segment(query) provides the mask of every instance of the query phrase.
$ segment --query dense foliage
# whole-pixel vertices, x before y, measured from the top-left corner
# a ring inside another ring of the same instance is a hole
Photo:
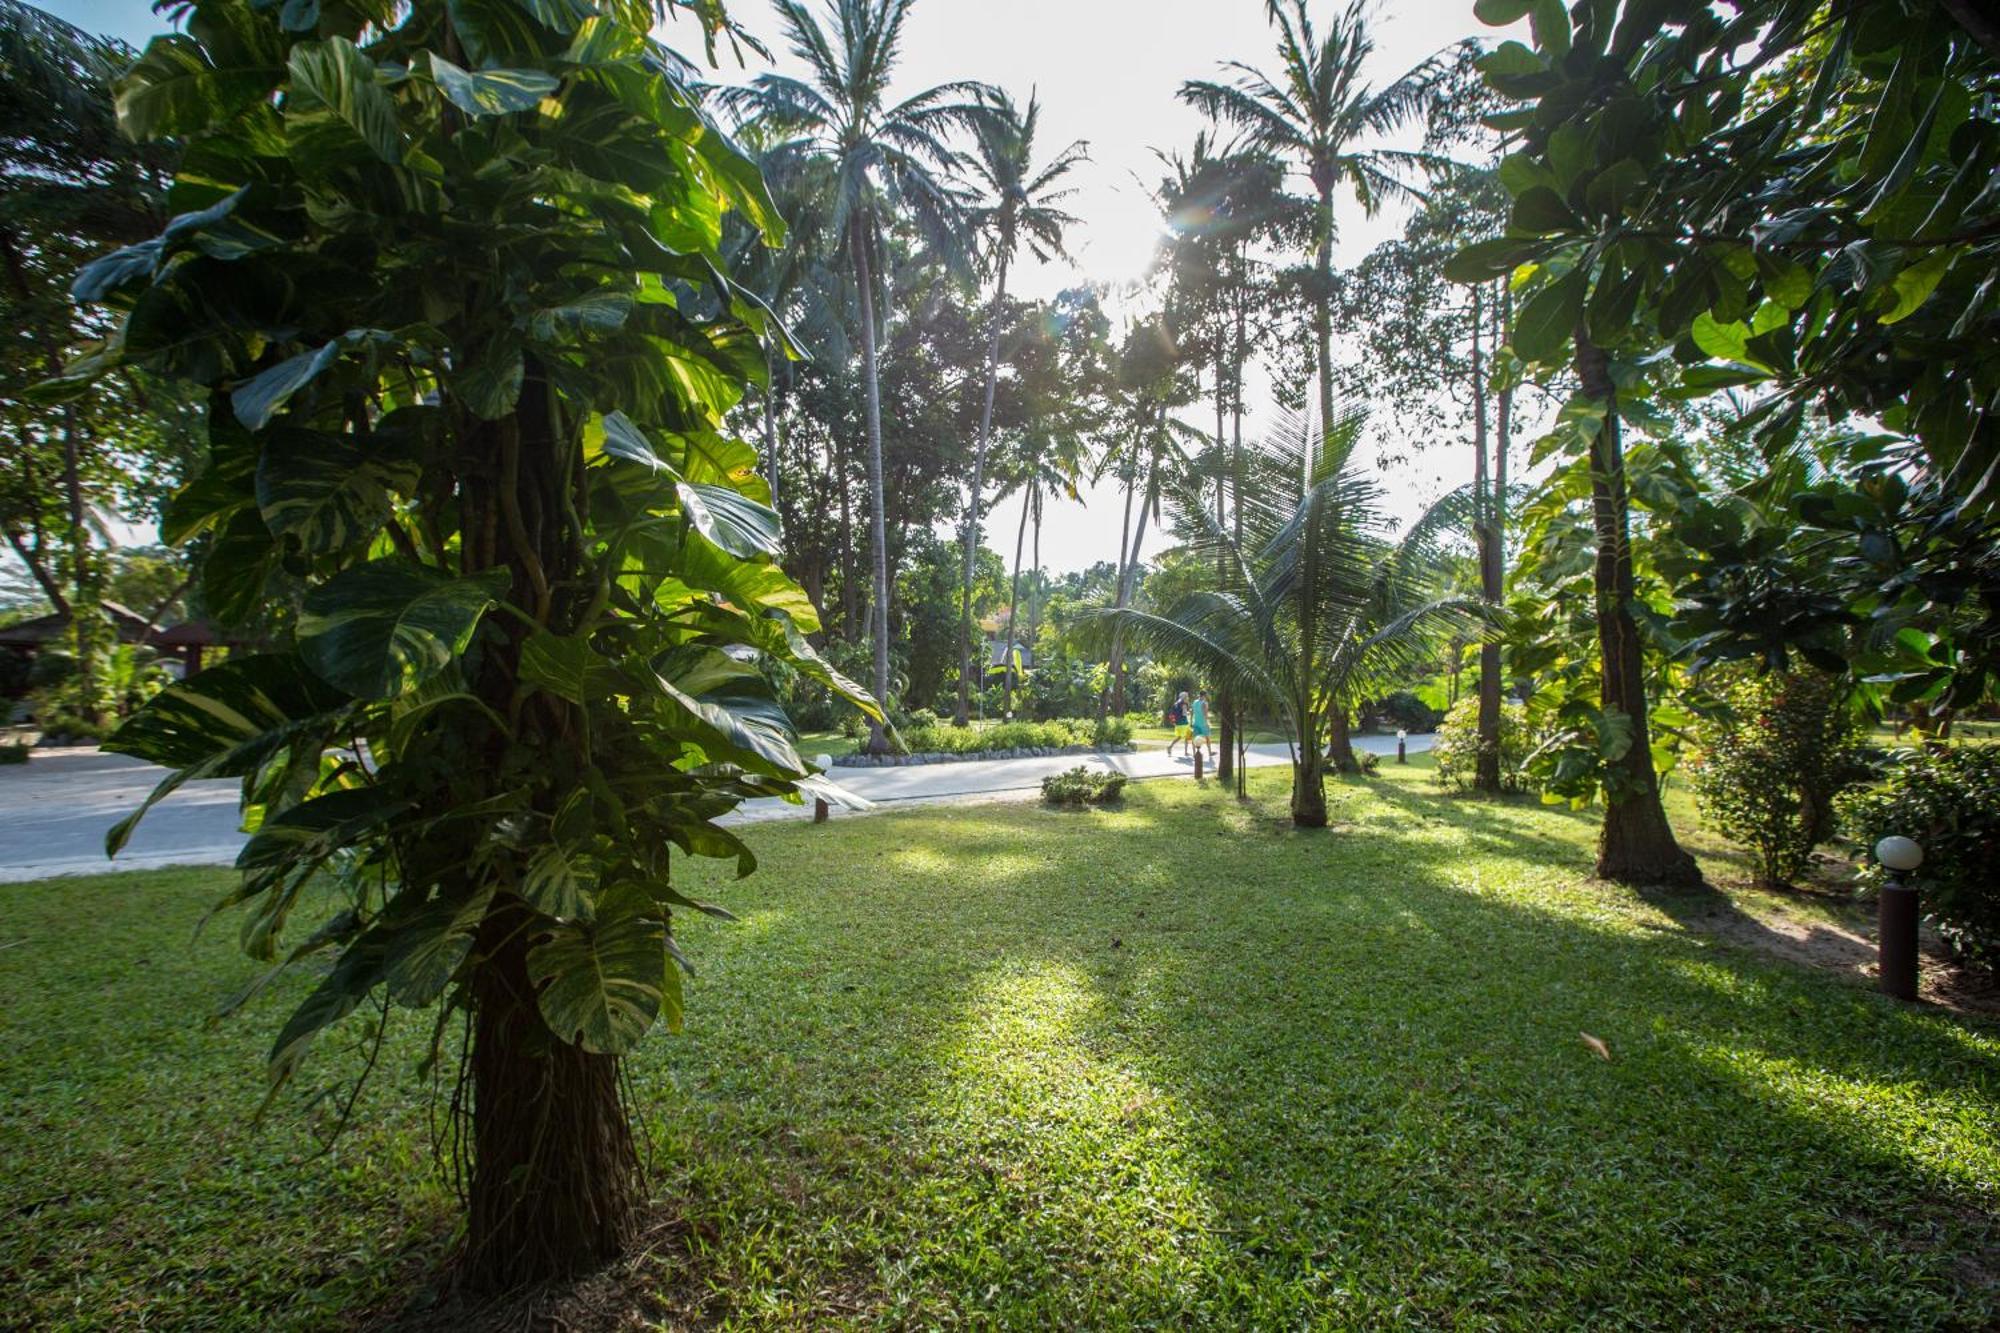
[[[1752,851],[1758,883],[1768,886],[1790,886],[1807,867],[1812,851],[1835,833],[1834,798],[1863,773],[1856,752],[1858,731],[1842,681],[1824,672],[1803,671],[1746,677],[1722,692],[1723,713],[1696,726],[1688,772],[1702,817],[1728,839]]]
[[[2000,971],[2000,853],[2000,745],[1965,745],[1900,754],[1882,784],[1844,797],[1838,814],[1843,831],[1865,853],[1886,835],[1914,838],[1923,848],[1924,862],[1911,878],[1922,893],[1922,908],[1963,958],[1990,971]],[[1863,882],[1879,885],[1885,873],[1870,857],[1863,866]]]

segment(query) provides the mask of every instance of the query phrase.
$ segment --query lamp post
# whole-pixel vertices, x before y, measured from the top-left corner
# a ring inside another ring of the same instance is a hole
[[[815,797],[814,806],[814,823],[825,823],[831,811],[828,802],[822,797]],[[822,774],[828,772],[832,765],[832,759],[830,755],[823,753],[813,759],[814,767]]]
[[[1874,849],[1877,860],[1888,872],[1888,879],[1880,892],[1878,914],[1878,985],[1884,993],[1900,999],[1916,1000],[1918,992],[1918,946],[1919,896],[1917,890],[1906,883],[1903,876],[1918,869],[1923,859],[1922,847],[1913,840],[1899,835],[1881,839]]]
[[[1402,764],[1407,763],[1407,753],[1406,746],[1408,733],[1406,729],[1399,728],[1397,732],[1397,763]]]

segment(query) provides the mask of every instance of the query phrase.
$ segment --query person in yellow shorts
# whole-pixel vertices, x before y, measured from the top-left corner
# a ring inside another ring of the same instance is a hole
[[[1190,716],[1188,694],[1184,691],[1178,694],[1171,711],[1171,718],[1174,734],[1167,748],[1167,753],[1171,756],[1176,744],[1190,744],[1193,733]]]

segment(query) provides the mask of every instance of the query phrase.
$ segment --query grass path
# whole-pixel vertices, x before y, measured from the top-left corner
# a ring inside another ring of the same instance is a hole
[[[1185,783],[1143,784],[1119,811],[1057,814],[1029,805],[942,808],[757,831],[764,867],[741,884],[704,864],[692,878],[745,919],[687,923],[689,1031],[649,1042],[632,1067],[657,1148],[663,1224],[651,1254],[599,1284],[626,1313],[669,1326],[1331,1326],[1968,1327],[2000,1318],[2000,1028],[1917,1008],[1683,930],[1678,908],[1587,881],[1589,817],[1438,797],[1420,764],[1336,788],[1334,830],[1312,835],[1284,828],[1282,773],[1256,771],[1248,806]],[[252,975],[222,920],[190,950],[186,937],[219,884],[210,871],[11,886],[0,944],[0,1273],[12,1317],[38,1327],[337,1327],[408,1302],[449,1239],[450,1194],[429,1172],[421,1096],[409,1069],[423,1019],[404,1015],[350,1137],[319,1159],[297,1096],[255,1128],[256,1062],[281,1016],[278,999],[211,1029],[197,1015]],[[332,1046],[310,1065],[304,1093],[353,1071],[356,1055]]]

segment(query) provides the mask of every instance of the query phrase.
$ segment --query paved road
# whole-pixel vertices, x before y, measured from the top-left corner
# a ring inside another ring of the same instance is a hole
[[[39,750],[28,765],[0,767],[0,882],[38,879],[56,875],[232,862],[245,839],[237,827],[237,780],[188,783],[150,812],[115,863],[104,859],[104,831],[141,803],[165,771],[128,757],[80,749]],[[843,788],[880,808],[919,803],[1005,796],[1035,791],[1044,777],[1082,763],[1122,771],[1138,780],[1192,775],[1192,761],[1151,748],[1129,753],[1000,760],[885,768],[835,768],[830,777]],[[767,799],[748,803],[731,822],[810,817],[810,808]],[[1254,767],[1288,762],[1285,745],[1251,745],[1248,760]],[[1380,754],[1394,753],[1394,738],[1360,737],[1356,746]],[[1426,735],[1410,739],[1412,751],[1428,749],[1433,738]]]

